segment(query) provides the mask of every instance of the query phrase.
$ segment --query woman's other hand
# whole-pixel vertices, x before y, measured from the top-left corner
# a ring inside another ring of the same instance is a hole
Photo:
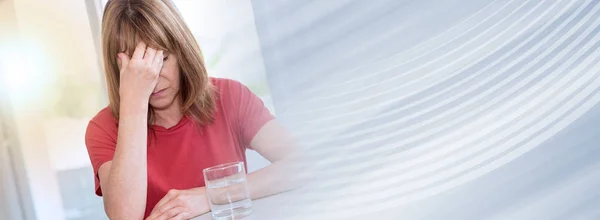
[[[200,187],[187,190],[170,190],[156,205],[146,220],[171,220],[190,219],[206,213],[210,211],[210,209],[205,187]]]
[[[120,65],[120,79],[119,92],[121,103],[130,104],[142,104],[147,105],[149,98],[157,84],[159,75],[163,65],[163,50],[158,51],[150,47],[146,47],[145,43],[141,42],[140,41],[131,57],[124,53],[119,53],[118,57],[121,62]]]

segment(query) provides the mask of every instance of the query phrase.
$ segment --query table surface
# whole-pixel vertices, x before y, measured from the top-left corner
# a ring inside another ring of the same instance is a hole
[[[281,196],[277,195],[273,196],[255,200],[253,200],[253,214],[243,219],[246,220],[273,219],[275,213],[273,212],[275,208],[276,209],[277,205],[281,200]],[[195,218],[192,220],[213,220],[211,213],[210,212]]]

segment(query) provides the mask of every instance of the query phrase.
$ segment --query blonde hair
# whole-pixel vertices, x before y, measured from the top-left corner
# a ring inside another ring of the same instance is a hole
[[[200,48],[176,7],[170,0],[109,0],[105,8],[102,20],[102,36],[103,54],[109,101],[109,106],[113,115],[118,119],[120,99],[119,94],[119,85],[120,73],[117,63],[117,54],[122,51],[131,55],[139,41],[143,41],[150,47],[169,52],[177,57],[180,74],[180,88],[179,95],[182,100],[184,114],[190,116],[199,124],[207,124],[214,119],[215,108],[213,87],[208,76]],[[148,122],[152,123],[154,116],[151,108],[149,108],[148,117]]]

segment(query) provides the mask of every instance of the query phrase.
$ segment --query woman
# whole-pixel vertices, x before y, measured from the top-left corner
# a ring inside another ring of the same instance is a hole
[[[103,57],[110,102],[108,107],[100,111],[89,123],[86,134],[86,144],[95,175],[96,194],[103,197],[106,212],[110,219],[188,219],[210,211],[205,191],[202,169],[227,162],[244,161],[246,147],[256,150],[273,164],[247,175],[251,198],[256,199],[289,189],[287,184],[282,184],[284,165],[292,151],[289,139],[258,97],[242,84],[232,80],[209,78],[205,69],[200,49],[171,0],[111,0],[106,5],[102,22]]]

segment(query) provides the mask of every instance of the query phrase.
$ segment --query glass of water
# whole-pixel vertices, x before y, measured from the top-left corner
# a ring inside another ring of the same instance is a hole
[[[252,203],[250,198],[245,169],[244,162],[233,162],[207,168],[203,170],[207,194],[209,200],[213,218],[216,220],[227,219],[241,219],[252,214]]]

